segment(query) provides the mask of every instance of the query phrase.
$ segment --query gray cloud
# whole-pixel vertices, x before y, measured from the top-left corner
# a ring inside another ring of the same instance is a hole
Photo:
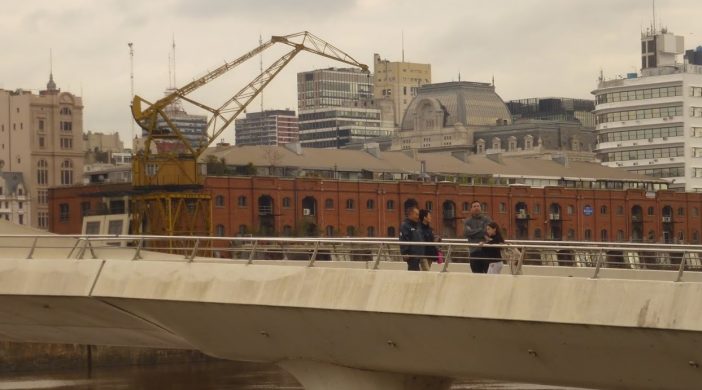
[[[129,139],[129,60],[127,42],[134,42],[135,91],[151,101],[160,97],[168,82],[168,54],[173,35],[177,42],[177,71],[179,84],[200,76],[206,71],[255,47],[260,33],[265,40],[271,36],[309,30],[360,60],[370,64],[374,51],[391,60],[399,60],[402,52],[401,35],[404,30],[406,59],[432,64],[434,82],[455,80],[460,72],[463,80],[488,81],[495,75],[498,93],[505,99],[541,96],[589,97],[601,68],[609,78],[638,68],[639,32],[651,23],[650,3],[637,0],[528,0],[439,0],[431,2],[416,0],[352,0],[338,1],[316,0],[204,0],[200,1],[164,0],[147,2],[132,0],[68,0],[60,2],[25,0],[5,3],[0,22],[4,29],[0,39],[4,49],[0,69],[0,88],[41,90],[47,82],[49,49],[54,51],[54,76],[60,88],[85,95],[85,130],[120,131],[124,140]],[[684,35],[688,48],[702,44],[702,29],[698,21],[702,5],[698,0],[662,0],[656,2],[660,19],[674,32]],[[264,92],[266,107],[296,107],[295,74],[300,71],[335,65],[332,61],[301,53]],[[202,93],[214,104],[220,103],[232,89],[240,88],[257,74],[258,64],[254,62],[235,71],[221,86],[213,86],[211,93]],[[281,52],[274,50],[263,55],[266,62],[272,61]]]

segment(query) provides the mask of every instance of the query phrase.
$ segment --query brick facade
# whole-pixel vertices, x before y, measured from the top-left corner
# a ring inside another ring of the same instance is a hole
[[[615,241],[700,242],[702,194],[665,191],[650,193],[640,190],[599,190],[552,187],[534,188],[519,186],[468,186],[449,183],[342,181],[305,178],[293,179],[270,177],[207,177],[205,190],[212,195],[214,233],[218,235],[231,236],[246,234],[365,236],[396,236],[403,217],[405,205],[415,199],[420,208],[432,208],[435,231],[445,237],[462,237],[462,219],[469,215],[470,204],[474,199],[483,203],[488,214],[505,229],[509,238]],[[83,213],[93,214],[118,209],[121,198],[130,189],[129,185],[94,185],[77,187],[53,188],[50,194],[51,217],[50,228],[52,232],[68,234],[80,233]]]

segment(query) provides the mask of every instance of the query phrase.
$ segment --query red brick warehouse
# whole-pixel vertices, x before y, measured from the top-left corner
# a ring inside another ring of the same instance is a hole
[[[600,241],[647,241],[699,243],[702,226],[699,209],[702,204],[702,194],[664,191],[585,189],[555,187],[497,186],[462,185],[451,183],[427,183],[408,181],[348,181],[311,178],[243,177],[207,177],[204,191],[212,195],[214,233],[219,236],[233,236],[243,234],[396,237],[406,204],[416,202],[420,207],[433,210],[435,230],[444,237],[462,237],[462,219],[469,215],[470,203],[475,200],[482,203],[485,211],[504,228],[509,238]],[[80,233],[83,215],[96,212],[114,213],[124,209],[124,196],[131,187],[125,184],[53,188],[50,193],[50,230],[57,233]]]

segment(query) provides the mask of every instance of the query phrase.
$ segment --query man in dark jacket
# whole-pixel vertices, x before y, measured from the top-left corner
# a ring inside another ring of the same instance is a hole
[[[487,215],[483,214],[481,203],[477,201],[473,201],[470,208],[471,215],[464,220],[464,235],[467,239],[469,243],[477,244],[485,240],[486,230],[487,225],[492,221]],[[476,246],[470,248],[470,257],[473,257],[480,248]],[[474,268],[474,262],[471,261],[471,268],[475,273],[478,270]]]
[[[407,217],[400,227],[400,231],[399,240],[409,242],[423,242],[423,238],[420,230],[419,221],[419,211],[417,207],[409,207],[406,213]],[[408,264],[408,270],[413,271],[420,271],[420,260],[424,255],[424,246],[418,245],[400,245],[400,251],[405,260]]]

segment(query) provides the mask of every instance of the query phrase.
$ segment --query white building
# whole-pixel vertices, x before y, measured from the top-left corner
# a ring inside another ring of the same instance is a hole
[[[31,214],[31,204],[29,195],[24,183],[23,174],[19,172],[0,172],[0,218],[22,225],[30,225],[29,217]]]
[[[597,89],[592,92],[596,97],[597,151],[603,165],[624,168],[628,171],[671,180],[671,189],[690,191],[702,191],[702,64],[689,51],[681,64],[677,60],[679,55],[683,53],[683,37],[674,35],[664,29],[660,32],[654,30],[642,34],[642,65],[641,74],[631,73],[625,78],[610,80],[601,79]]]

